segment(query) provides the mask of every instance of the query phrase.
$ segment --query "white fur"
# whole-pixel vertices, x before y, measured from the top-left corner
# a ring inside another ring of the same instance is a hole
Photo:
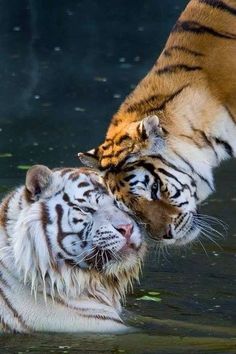
[[[125,295],[126,288],[133,279],[138,277],[138,271],[144,252],[144,247],[138,227],[130,217],[115,207],[112,198],[97,187],[101,181],[98,176],[81,173],[76,180],[70,179],[70,175],[73,171],[62,176],[61,171],[53,172],[53,183],[43,193],[38,201],[30,204],[24,197],[24,186],[18,189],[8,203],[6,225],[0,226],[0,316],[2,323],[12,330],[21,332],[36,331],[53,331],[76,332],[84,331],[95,332],[107,332],[122,331],[126,328],[120,317],[121,306],[120,301],[121,297]],[[112,249],[116,258],[104,265],[101,271],[97,271],[94,265],[89,266],[83,259],[85,255],[89,255],[94,246],[104,249]],[[126,244],[125,238],[113,227],[132,222],[134,227],[131,238],[131,242],[141,249],[137,251],[131,250],[123,256],[121,250]],[[77,235],[84,227],[85,223],[92,222],[87,244],[83,249]],[[59,218],[56,212],[57,205],[63,205],[63,214],[61,222],[62,231],[66,233],[63,240],[63,250],[57,240],[59,233]],[[68,194],[71,202],[82,208],[89,207],[95,210],[94,214],[84,212],[79,209],[75,210],[63,200],[64,193]],[[46,226],[46,234],[42,221],[42,203],[47,206],[49,221]],[[81,199],[85,191],[91,189],[96,192],[87,195],[85,205],[78,204],[77,198]],[[119,281],[118,285],[112,285],[112,276],[117,276]],[[66,264],[65,259],[78,263],[79,267]],[[81,218],[85,221],[73,224],[73,217]],[[115,244],[109,246],[109,238],[112,234],[115,240]],[[86,182],[89,186],[78,188],[80,182]],[[97,231],[105,231],[99,238]],[[92,179],[96,180],[95,186]],[[62,258],[58,258],[59,252]]]

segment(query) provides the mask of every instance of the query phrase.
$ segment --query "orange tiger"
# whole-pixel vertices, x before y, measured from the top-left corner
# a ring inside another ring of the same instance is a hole
[[[182,245],[195,239],[201,230],[203,222],[197,211],[198,205],[214,191],[213,170],[222,160],[235,156],[236,152],[236,0],[191,0],[173,28],[165,47],[152,69],[127,98],[113,117],[104,143],[94,150],[80,156],[83,162],[97,167],[104,173],[106,182],[116,199],[140,216],[147,224],[152,235],[167,244]]]

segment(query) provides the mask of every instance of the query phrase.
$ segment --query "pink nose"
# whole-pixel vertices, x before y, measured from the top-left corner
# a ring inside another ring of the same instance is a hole
[[[133,224],[120,224],[122,225],[118,225],[115,227],[117,231],[121,233],[125,238],[130,238],[132,234],[133,230]]]

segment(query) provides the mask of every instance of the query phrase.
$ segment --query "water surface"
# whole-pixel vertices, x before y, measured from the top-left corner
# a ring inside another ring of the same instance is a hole
[[[103,0],[59,1],[13,0],[9,2],[0,2],[0,75],[1,79],[0,94],[0,192],[2,196],[16,185],[23,183],[26,167],[39,162],[51,166],[79,166],[75,153],[91,148],[101,142],[110,118],[126,95],[153,64],[186,1],[133,0],[114,2]],[[235,162],[229,162],[218,171],[216,180],[217,192],[204,205],[200,212],[222,218],[230,227],[226,239],[216,239],[220,246],[202,237],[203,248],[199,242],[190,248],[177,250],[158,256],[156,245],[151,243],[143,274],[133,293],[128,296],[125,315],[138,332],[124,335],[99,335],[39,334],[23,336],[4,335],[0,337],[0,353],[190,353],[236,353],[235,304],[236,283],[235,279],[236,245],[236,205]],[[151,294],[161,301],[146,301],[137,299]]]

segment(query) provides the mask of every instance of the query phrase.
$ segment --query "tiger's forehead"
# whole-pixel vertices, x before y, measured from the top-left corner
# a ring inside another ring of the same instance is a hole
[[[98,150],[98,154],[100,166],[103,169],[108,169],[121,163],[125,159],[127,155],[133,151],[134,147],[134,143],[130,136],[126,134],[118,138],[113,140],[110,139],[100,146]]]
[[[75,190],[85,193],[87,192],[87,197],[92,193],[109,194],[106,188],[104,185],[102,177],[95,171],[91,169],[87,168],[66,168],[54,170],[55,177],[58,182],[64,189],[66,188],[69,192],[73,192]]]
[[[118,131],[117,129],[112,136],[107,137],[104,143],[99,146],[96,152],[98,157],[101,169],[107,169],[116,166],[124,161],[130,153],[133,153],[134,151],[143,148],[139,145],[143,143],[141,138],[141,134],[140,127],[139,123],[135,121],[127,125],[126,123],[120,126]]]

